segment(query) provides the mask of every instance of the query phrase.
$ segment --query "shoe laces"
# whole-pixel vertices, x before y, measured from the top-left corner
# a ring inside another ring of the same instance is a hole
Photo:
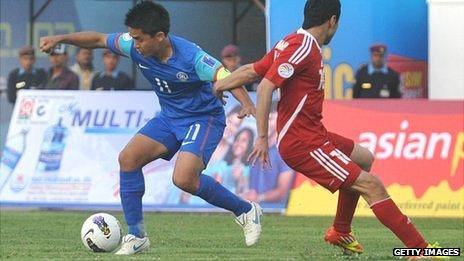
[[[124,236],[123,241],[125,243],[129,242],[136,238],[135,236],[131,234],[128,234]]]

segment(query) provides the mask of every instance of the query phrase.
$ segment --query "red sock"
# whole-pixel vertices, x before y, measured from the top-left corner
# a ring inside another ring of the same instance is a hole
[[[411,248],[425,248],[428,244],[414,226],[409,218],[403,214],[393,201],[392,199],[388,198],[372,204],[371,207],[372,210],[380,222],[388,228],[403,242],[406,247]]]
[[[352,221],[356,208],[359,198],[359,193],[354,193],[349,191],[339,190],[339,194],[338,201],[337,210],[333,225],[336,231],[342,233],[351,233],[351,225]]]

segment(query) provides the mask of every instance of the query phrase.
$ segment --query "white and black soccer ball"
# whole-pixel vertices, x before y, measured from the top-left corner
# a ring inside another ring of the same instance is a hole
[[[91,216],[83,223],[81,231],[81,238],[84,245],[90,250],[94,252],[111,252],[115,250],[118,246],[121,240],[121,228],[118,220],[113,216],[109,214],[105,213],[98,213]]]

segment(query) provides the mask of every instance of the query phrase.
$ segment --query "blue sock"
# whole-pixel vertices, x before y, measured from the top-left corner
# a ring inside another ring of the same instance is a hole
[[[138,237],[145,237],[145,231],[143,222],[142,201],[142,197],[145,191],[145,187],[143,174],[141,169],[136,171],[124,172],[120,171],[120,193],[121,201],[125,217],[126,222],[128,225],[129,229],[128,233],[134,235]]]
[[[200,183],[198,191],[195,194],[209,203],[215,206],[223,208],[232,212],[237,216],[238,216],[251,210],[251,204],[243,200],[228,190],[211,177],[207,175],[201,174],[200,177]]]

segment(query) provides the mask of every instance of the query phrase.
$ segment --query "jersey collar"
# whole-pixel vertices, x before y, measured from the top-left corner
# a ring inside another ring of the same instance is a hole
[[[316,44],[319,50],[321,50],[321,48],[318,43],[317,41],[312,34],[311,34],[307,31],[302,28],[301,28],[297,30],[297,33],[300,34],[304,34],[312,38]]]
[[[166,62],[167,63],[162,62],[159,58],[153,55],[149,57],[158,63],[161,64],[169,64],[173,62],[177,59],[177,55],[178,51],[173,41],[173,38],[168,33],[168,36],[167,36],[170,42],[171,46],[173,52],[171,56]]]
[[[19,70],[18,74],[20,75],[26,73],[26,70],[25,69],[21,67]],[[36,72],[35,68],[33,68],[29,71],[33,74],[37,73]]]
[[[170,34],[168,34],[168,37],[171,44],[172,52],[172,56],[167,60],[167,64],[168,63],[175,61],[177,58],[178,53],[178,49],[177,49],[175,44],[174,41],[173,36],[172,38]]]

